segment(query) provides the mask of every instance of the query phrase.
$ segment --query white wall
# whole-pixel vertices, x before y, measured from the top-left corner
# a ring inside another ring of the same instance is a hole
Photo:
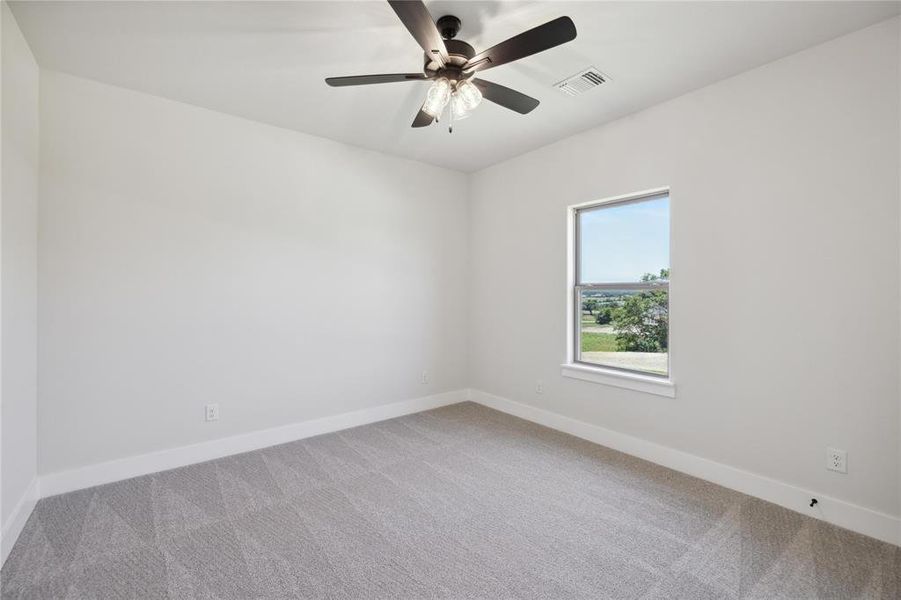
[[[15,513],[36,475],[37,434],[36,429],[36,279],[38,188],[38,97],[39,75],[38,67],[7,5],[4,1],[0,6],[2,26],[2,110],[0,118],[2,133],[2,188],[0,194],[0,346],[0,481],[0,514],[4,535],[14,539],[18,533]],[[5,540],[2,545],[3,558],[9,548]]]
[[[467,178],[461,174],[58,73],[41,72],[41,186],[39,276],[39,469],[41,474],[460,388],[466,385],[466,334]],[[221,421],[204,423],[203,404],[220,402]],[[422,370],[430,373],[430,384],[419,383]]]
[[[899,24],[895,19],[794,55],[477,173],[471,183],[471,384],[478,389],[895,515],[899,514]],[[560,377],[560,366],[565,357],[566,205],[667,185],[671,187],[672,235],[671,351],[677,398],[671,399]],[[827,444],[849,451],[849,472],[846,476],[824,470]],[[573,101],[603,101],[603,88],[587,96]],[[534,393],[537,379],[544,380],[544,394]]]

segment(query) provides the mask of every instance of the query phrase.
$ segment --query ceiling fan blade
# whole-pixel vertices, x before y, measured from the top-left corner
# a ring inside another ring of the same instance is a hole
[[[423,110],[421,108],[410,127],[414,128],[425,127],[429,125],[433,122],[434,118]]]
[[[564,16],[522,33],[474,56],[463,66],[463,70],[467,72],[480,71],[508,63],[543,51],[573,40],[577,34],[573,21],[568,17]]]
[[[479,89],[485,99],[521,114],[527,114],[536,108],[539,104],[539,100],[533,98],[507,87],[488,81],[481,79],[471,79],[472,83]]]
[[[443,39],[437,28],[434,20],[421,0],[388,0],[389,4],[420,46],[425,50],[426,54],[432,57],[443,66],[448,63],[448,54]]]
[[[427,80],[428,77],[420,73],[414,73],[410,74],[381,74],[354,76],[336,77],[330,77],[325,80],[328,85],[334,87],[364,85],[385,83],[411,81]]]

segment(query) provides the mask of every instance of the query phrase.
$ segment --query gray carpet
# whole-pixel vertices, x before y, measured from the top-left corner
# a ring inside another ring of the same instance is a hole
[[[901,589],[901,552],[894,547],[705,482],[472,404],[466,403],[223,459],[45,499],[38,505],[2,570],[2,598],[187,598],[210,599],[295,598],[643,598],[652,599],[697,598],[897,598]]]

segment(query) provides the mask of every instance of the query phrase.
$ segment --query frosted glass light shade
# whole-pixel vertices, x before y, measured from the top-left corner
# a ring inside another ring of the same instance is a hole
[[[482,100],[482,95],[479,89],[472,83],[468,80],[464,80],[457,84],[456,89],[456,94],[460,96],[467,111],[472,110],[477,107]]]
[[[451,97],[450,104],[451,118],[454,120],[464,119],[470,115],[466,106],[465,100],[459,92],[454,92]]]
[[[429,89],[422,110],[434,118],[438,118],[449,101],[451,93],[451,88],[449,80],[443,77],[436,80]]]

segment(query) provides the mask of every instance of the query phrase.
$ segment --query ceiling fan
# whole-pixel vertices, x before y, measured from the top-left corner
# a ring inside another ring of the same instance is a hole
[[[336,87],[410,81],[433,81],[424,102],[412,124],[414,128],[426,126],[439,119],[446,107],[450,105],[451,132],[455,120],[465,118],[484,98],[506,108],[526,115],[538,106],[538,100],[504,86],[475,77],[476,73],[526,57],[573,40],[576,36],[575,24],[568,16],[561,17],[517,35],[479,54],[468,44],[455,38],[461,27],[460,19],[451,15],[442,16],[436,23],[421,0],[387,0],[396,14],[425,52],[424,73],[382,74],[326,78],[326,84]]]

